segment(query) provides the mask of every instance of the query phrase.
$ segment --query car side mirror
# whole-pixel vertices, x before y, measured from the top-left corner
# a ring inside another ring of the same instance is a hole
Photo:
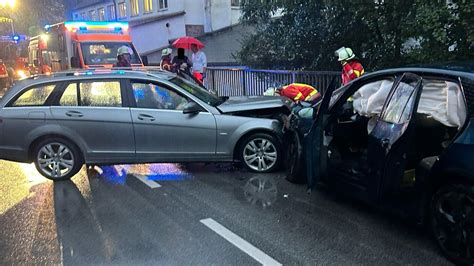
[[[149,65],[148,58],[147,56],[141,56],[141,59],[144,66],[148,66]]]
[[[202,109],[199,105],[194,102],[190,102],[185,105],[183,110],[183,114],[196,114],[202,111]]]

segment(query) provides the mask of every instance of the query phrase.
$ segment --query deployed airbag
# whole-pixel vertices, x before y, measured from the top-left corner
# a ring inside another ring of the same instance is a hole
[[[460,128],[463,124],[466,118],[466,108],[462,93],[459,87],[456,83],[448,81],[444,81],[426,80],[423,89],[417,112],[420,113],[430,115],[437,121],[447,126]]]
[[[370,83],[363,86],[352,96],[353,100],[353,107],[355,112],[363,116],[370,117],[380,114],[382,110],[385,101],[393,85],[393,79],[386,79]]]
[[[417,112],[431,116],[437,121],[447,126],[460,128],[463,124],[466,118],[466,108],[462,93],[458,84],[450,81],[434,80],[424,80],[424,84]],[[367,84],[363,86],[352,96],[353,100],[353,107],[355,112],[363,116],[370,117],[377,115],[382,111],[383,105],[393,85],[393,80],[389,79],[385,79]]]

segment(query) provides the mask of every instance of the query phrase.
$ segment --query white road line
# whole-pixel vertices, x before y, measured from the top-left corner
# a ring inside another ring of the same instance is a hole
[[[148,186],[153,189],[153,188],[157,188],[162,187],[160,184],[152,180],[149,180],[147,176],[143,175],[135,175],[135,177],[144,183]]]
[[[202,223],[219,235],[250,256],[263,265],[283,265],[272,258],[251,244],[223,226],[211,218],[210,218],[200,220],[201,224]]]

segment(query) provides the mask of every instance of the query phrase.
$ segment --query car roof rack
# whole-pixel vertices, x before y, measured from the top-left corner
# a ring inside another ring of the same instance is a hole
[[[55,77],[76,76],[82,76],[102,74],[113,74],[142,73],[147,75],[160,73],[161,74],[169,75],[173,75],[173,73],[165,70],[162,70],[161,67],[152,66],[146,67],[124,67],[102,68],[76,69],[66,70],[52,73],[48,74],[36,74],[31,76],[25,79],[36,79],[42,77]]]

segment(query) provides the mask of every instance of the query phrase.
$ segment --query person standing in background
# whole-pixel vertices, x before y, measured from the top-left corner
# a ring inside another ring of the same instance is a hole
[[[193,52],[192,56],[193,72],[193,76],[202,83],[204,83],[204,79],[206,78],[207,58],[204,52],[199,50],[197,46],[198,45],[192,44],[191,47],[192,52]]]

